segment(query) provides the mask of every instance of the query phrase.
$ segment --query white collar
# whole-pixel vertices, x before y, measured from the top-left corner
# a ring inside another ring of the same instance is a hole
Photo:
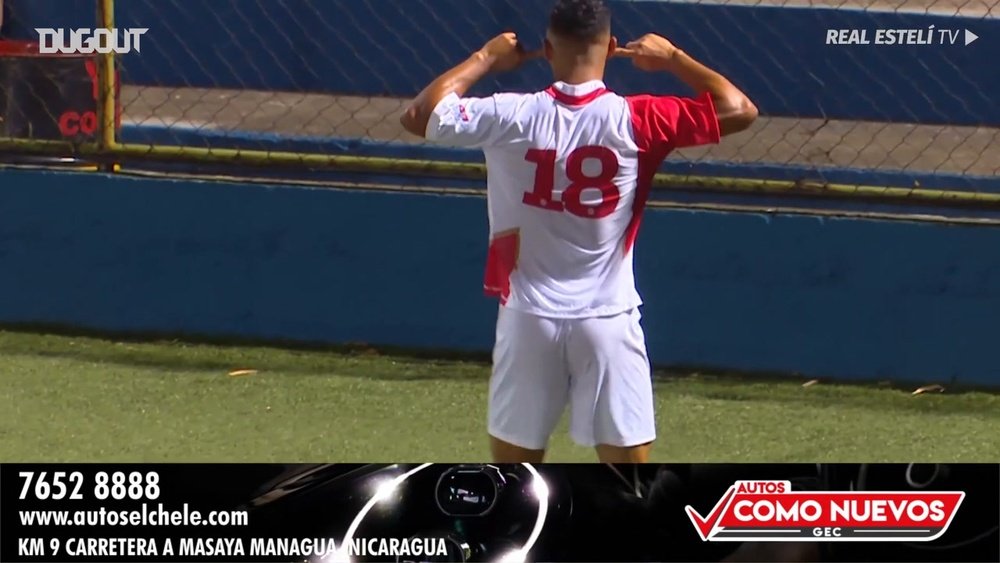
[[[592,80],[579,84],[570,84],[560,81],[553,83],[552,86],[555,90],[571,96],[583,96],[590,94],[599,90],[606,89],[605,83],[600,80]]]

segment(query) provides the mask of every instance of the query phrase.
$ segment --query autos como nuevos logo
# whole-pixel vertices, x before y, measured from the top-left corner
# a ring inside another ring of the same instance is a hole
[[[703,541],[716,542],[772,541],[793,542],[839,541],[918,542],[932,541],[946,532],[965,496],[964,492],[923,491],[919,492],[833,491],[810,491],[794,492],[790,481],[736,481],[725,493],[707,516],[703,516],[690,506],[685,507],[687,514]]]

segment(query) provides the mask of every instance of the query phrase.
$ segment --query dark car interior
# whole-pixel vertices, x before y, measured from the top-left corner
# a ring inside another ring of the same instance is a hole
[[[997,561],[1000,557],[999,515],[994,510],[1000,490],[1000,475],[995,465],[869,464],[696,464],[616,466],[602,464],[558,465],[365,465],[337,464],[288,466],[278,475],[274,465],[244,468],[226,493],[215,491],[217,503],[238,503],[250,510],[251,521],[272,535],[336,538],[340,543],[353,526],[355,537],[444,537],[450,553],[443,557],[417,558],[413,561],[757,561],[834,561],[845,560],[929,562]],[[797,490],[870,490],[874,491],[963,490],[967,495],[947,534],[931,542],[814,543],[803,546],[703,542],[685,513],[687,504],[706,514],[735,480],[789,480]],[[527,558],[517,557],[528,544]]]

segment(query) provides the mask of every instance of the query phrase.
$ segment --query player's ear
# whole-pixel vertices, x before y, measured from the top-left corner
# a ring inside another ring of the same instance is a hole
[[[618,46],[618,42],[616,37],[612,35],[609,40],[607,57],[608,59],[612,58],[615,54],[617,50]]]
[[[544,46],[543,50],[545,59],[551,61],[553,57],[553,46],[551,42],[547,36],[544,40]]]

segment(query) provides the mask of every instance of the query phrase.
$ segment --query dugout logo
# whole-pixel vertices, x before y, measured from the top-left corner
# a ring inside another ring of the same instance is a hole
[[[147,32],[149,28],[115,29],[107,29],[103,28],[91,29],[36,28],[39,38],[39,54],[78,54],[109,53],[124,54],[141,51],[141,38]]]
[[[932,541],[946,532],[965,496],[964,492],[839,492],[826,491],[793,492],[789,481],[736,481],[705,518],[689,505],[685,509],[702,540],[711,542],[776,541],[828,542],[833,541],[858,542],[868,541],[889,542],[897,541],[916,542]]]

